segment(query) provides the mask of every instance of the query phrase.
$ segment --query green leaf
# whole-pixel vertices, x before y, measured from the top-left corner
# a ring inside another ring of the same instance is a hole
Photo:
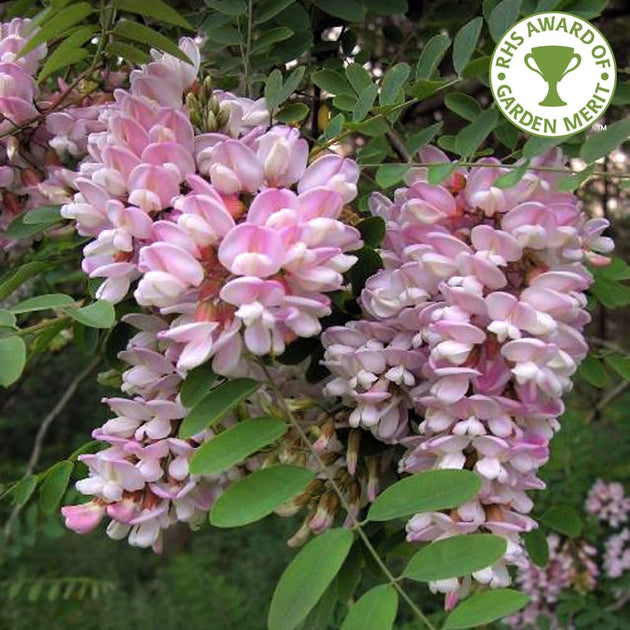
[[[185,439],[193,436],[204,430],[220,420],[233,409],[242,403],[260,387],[261,383],[245,378],[239,378],[226,381],[213,389],[198,403],[193,408],[183,421],[178,434]]]
[[[58,12],[54,12],[51,18],[45,21],[38,32],[31,37],[19,52],[19,56],[24,56],[42,43],[46,42],[55,37],[57,37],[73,26],[85,20],[88,16],[94,12],[94,7],[87,2],[81,2],[71,5]]]
[[[192,408],[198,404],[210,391],[210,387],[216,380],[217,376],[212,370],[209,364],[204,364],[195,368],[188,373],[182,384],[180,391],[180,396],[182,404],[188,408]]]
[[[274,17],[279,13],[294,3],[297,0],[260,0],[255,3],[254,22],[257,25],[264,23]]]
[[[365,89],[373,84],[372,79],[367,71],[360,65],[356,63],[351,63],[345,69],[345,75],[356,94],[360,95]]]
[[[188,30],[194,31],[195,29],[178,11],[161,0],[114,0],[114,6],[121,11],[142,15],[156,21],[181,27]]]
[[[453,173],[458,167],[458,163],[444,163],[440,164],[433,164],[428,167],[428,182],[432,185],[438,185],[440,184],[453,174]]]
[[[436,93],[445,86],[447,82],[442,79],[434,80],[420,79],[415,81],[408,91],[410,95],[419,100],[423,100]]]
[[[565,505],[551,508],[540,517],[540,521],[549,527],[564,534],[569,537],[575,537],[579,536],[582,530],[582,522],[576,510],[569,506]]]
[[[548,564],[549,558],[549,549],[546,534],[539,528],[523,534],[526,549],[531,560],[538,566],[543,568]]]
[[[70,461],[62,461],[55,464],[46,475],[44,480],[40,488],[40,505],[43,512],[50,513],[56,511],[66,491],[74,467],[74,463]]]
[[[614,256],[611,261],[607,266],[598,268],[596,270],[596,275],[601,275],[612,280],[621,281],[630,279],[630,265],[619,256]]]
[[[385,221],[380,216],[371,216],[360,221],[356,226],[361,234],[362,239],[366,245],[376,248],[380,246],[385,235],[386,229]]]
[[[274,442],[286,432],[289,427],[282,421],[272,417],[261,417],[240,422],[202,444],[193,456],[190,462],[190,473],[196,475],[216,475],[243,461],[264,447]]]
[[[44,223],[48,224],[49,223],[63,221],[64,219],[60,213],[61,205],[51,205],[49,206],[43,206],[30,210],[23,214],[23,222],[28,225]]]
[[[429,126],[405,140],[405,147],[410,154],[414,154],[420,151],[425,146],[431,142],[440,131],[443,125],[442,120]]]
[[[311,78],[312,78],[313,83],[323,90],[334,95],[344,95],[354,97],[355,95],[354,91],[351,86],[343,75],[333,70],[324,69],[313,73]]]
[[[64,40],[48,57],[38,76],[38,81],[40,82],[55,72],[80,61],[91,55],[81,47],[99,31],[96,26],[89,26],[87,27],[80,27]],[[59,215],[59,206],[50,206],[58,209],[56,210]],[[26,224],[31,222],[25,219]]]
[[[277,102],[283,81],[281,72],[277,69],[274,69],[267,78],[265,85],[264,94],[267,106],[268,109],[272,112],[274,111],[278,103]]]
[[[574,134],[558,137],[546,137],[532,136],[526,141],[522,151],[523,157],[530,159],[542,154],[561,144]]]
[[[302,103],[289,103],[280,109],[274,117],[277,121],[289,124],[292,123],[298,123],[306,118],[310,112],[309,107]]]
[[[358,98],[354,96],[339,95],[334,97],[333,101],[333,105],[338,109],[348,112],[352,112],[357,104]]]
[[[502,0],[491,12],[488,19],[489,30],[494,41],[498,42],[505,32],[518,20],[521,4],[521,0]]]
[[[12,313],[17,314],[57,308],[74,304],[74,299],[70,296],[63,294],[55,293],[36,296],[25,300],[17,304],[9,309]]]
[[[604,277],[595,274],[596,279],[590,290],[593,294],[605,307],[613,309],[630,304],[630,288],[618,282],[609,280]]]
[[[285,102],[295,92],[302,80],[306,70],[305,66],[299,66],[287,77],[280,91],[279,96],[278,104]]]
[[[494,621],[516,612],[526,606],[530,600],[529,596],[512,589],[497,589],[480,593],[462,601],[448,616],[444,626],[444,630],[459,630],[474,627]]]
[[[37,261],[34,261],[26,263],[13,272],[3,277],[3,279],[0,283],[0,300],[6,299],[12,292],[18,288],[29,279],[47,269],[47,265],[45,263]]]
[[[446,95],[445,100],[445,104],[447,108],[468,121],[474,121],[481,113],[481,107],[475,99],[467,94],[459,92],[454,92]]]
[[[345,123],[345,118],[343,114],[339,113],[331,119],[326,127],[325,131],[322,138],[326,141],[330,140],[342,132],[344,123]]]
[[[612,105],[625,105],[630,104],[630,81],[621,82],[618,80],[615,90],[613,98],[611,102]]]
[[[122,58],[124,60],[140,65],[150,62],[151,56],[146,52],[132,45],[121,42],[112,42],[107,45],[106,50],[109,55]]]
[[[591,174],[595,169],[596,165],[592,164],[579,172],[570,175],[558,181],[557,186],[558,190],[562,192],[574,192],[584,181],[588,179]]]
[[[361,575],[363,564],[363,557],[361,549],[361,543],[355,543],[346,559],[337,576],[337,594],[340,601],[345,602],[352,598],[357,587],[361,579]]]
[[[320,630],[323,628],[328,628],[334,612],[337,601],[337,597],[335,585],[336,580],[333,580],[315,606],[311,610],[302,623],[298,626],[297,630]]]
[[[318,8],[328,14],[342,19],[352,23],[358,23],[363,22],[366,12],[365,8],[353,0],[344,0],[341,2],[338,0],[313,0],[313,4]]]
[[[469,575],[484,568],[492,566],[507,552],[507,538],[490,534],[469,534],[454,536],[435,542],[420,549],[411,559],[402,576],[418,581],[434,581]]]
[[[464,470],[445,470],[428,471],[412,475],[397,482],[383,491],[371,506],[368,513],[368,519],[374,521],[385,521],[414,514],[458,507],[474,496],[481,489],[481,480],[479,476],[472,472]]]
[[[313,539],[299,552],[281,576],[272,598],[268,619],[268,630],[293,630],[308,614],[326,590],[341,567],[352,546],[354,537],[351,531],[343,529],[332,529]]]
[[[243,34],[236,28],[230,24],[218,23],[211,26],[206,30],[206,34],[211,41],[226,46],[238,46],[244,43]]]
[[[4,309],[0,309],[0,328],[14,328],[16,323],[16,319],[14,314],[8,310]]]
[[[340,630],[391,630],[397,615],[398,605],[398,596],[396,590],[390,585],[380,585],[369,590],[351,607],[342,625]]]
[[[26,223],[26,213],[19,215],[13,219],[5,231],[6,235],[12,238],[20,239],[24,239],[32,237],[59,223],[62,219],[61,217],[54,219],[52,219],[47,222],[32,223],[30,224]]]
[[[498,122],[498,114],[496,110],[492,108],[483,111],[475,120],[458,132],[455,141],[456,151],[463,156],[473,156],[479,147],[492,131]]]
[[[508,172],[501,175],[495,181],[494,185],[498,188],[509,188],[517,185],[521,180],[528,170],[529,166],[529,160],[526,161],[514,168],[511,168]]]
[[[602,388],[606,386],[609,380],[608,375],[600,359],[597,358],[591,355],[588,355],[579,366],[578,373],[591,385],[598,388]]]
[[[111,303],[104,300],[98,300],[87,306],[78,309],[65,307],[61,309],[65,314],[87,327],[107,329],[112,327],[115,322],[115,310]]]
[[[172,40],[151,28],[145,25],[127,20],[120,20],[113,29],[113,35],[118,37],[147,45],[172,55],[190,64],[191,60],[188,57]]]
[[[364,120],[374,104],[378,91],[376,84],[370,84],[363,89],[354,108],[352,117],[353,121],[358,122]]]
[[[563,11],[582,18],[586,20],[591,20],[601,15],[603,11],[609,3],[609,0],[574,0],[568,4],[561,7]]]
[[[243,0],[205,0],[205,4],[225,15],[234,16],[243,15],[247,13],[247,3]]]
[[[26,504],[33,494],[38,484],[37,476],[33,475],[21,479],[12,489],[11,492],[14,503],[22,508]]]
[[[8,387],[18,380],[25,366],[26,360],[26,347],[23,339],[17,336],[0,338],[0,386],[4,387]]]
[[[424,46],[416,66],[416,79],[430,79],[435,73],[446,52],[450,46],[451,42],[450,38],[444,34],[437,34],[430,39]]]
[[[588,163],[592,162],[607,155],[623,143],[627,141],[630,135],[630,119],[625,119],[609,124],[606,129],[602,131],[594,132],[584,143],[581,150],[581,157]]]
[[[626,356],[622,356],[618,354],[611,354],[604,357],[605,362],[614,370],[625,380],[630,380],[630,357]]]
[[[294,32],[285,26],[281,26],[273,28],[266,31],[259,37],[255,41],[251,51],[252,55],[260,54],[268,50],[274,44],[285,40],[293,36]]]
[[[411,69],[407,63],[398,63],[387,71],[384,76],[381,86],[380,97],[380,103],[385,106],[394,104],[397,101],[405,83],[410,75]]]
[[[471,78],[482,78],[488,75],[491,61],[491,56],[482,56],[472,60],[461,73],[462,78],[466,79]]]
[[[404,176],[410,168],[410,166],[406,164],[383,164],[378,167],[375,177],[377,183],[381,188],[386,189],[402,181]]]
[[[453,63],[456,73],[461,74],[468,64],[476,48],[483,24],[483,19],[480,17],[476,17],[460,28],[455,37],[453,47]]]
[[[222,528],[239,527],[260,520],[304,490],[314,477],[314,472],[305,468],[297,466],[278,465],[259,470],[230,485],[214,504],[210,513],[210,521],[212,525]]]
[[[515,149],[519,139],[519,130],[515,127],[506,119],[498,124],[494,131],[495,136],[501,143],[512,151]]]

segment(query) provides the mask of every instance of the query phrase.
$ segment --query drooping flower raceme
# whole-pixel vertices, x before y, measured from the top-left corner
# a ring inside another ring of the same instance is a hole
[[[595,548],[585,542],[574,543],[568,540],[563,543],[556,534],[550,534],[547,538],[549,553],[549,562],[543,569],[529,562],[518,568],[516,580],[520,589],[530,597],[530,602],[522,611],[503,620],[509,627],[517,629],[538,627],[537,622],[541,617],[549,620],[552,628],[559,628],[555,609],[564,589],[572,589],[583,595],[595,588],[600,572],[595,561],[597,554]]]
[[[153,62],[131,73],[131,90],[115,90],[113,102],[104,108],[99,119],[106,129],[87,136],[90,159],[83,162],[75,181],[77,193],[61,214],[75,221],[80,234],[94,238],[85,248],[83,269],[93,278],[103,279],[96,296],[116,304],[130,292],[145,314],[132,314],[126,320],[142,330],[119,357],[130,366],[122,375],[122,391],[133,398],[113,398],[107,402],[116,415],[93,434],[108,446],[100,452],[80,456],[90,475],[76,484],[79,491],[92,497],[90,503],[62,508],[68,527],[80,533],[92,531],[105,515],[111,519],[107,531],[112,538],[128,537],[132,545],[161,548],[163,530],[176,522],[198,523],[226,482],[224,477],[207,478],[189,475],[188,462],[200,444],[213,436],[209,430],[185,440],[177,436],[186,411],[179,397],[180,382],[190,370],[211,360],[215,373],[260,375],[256,357],[279,355],[295,338],[316,336],[321,330],[320,319],[331,312],[329,293],[344,287],[343,275],[357,259],[348,253],[362,246],[358,230],[339,221],[344,205],[355,197],[358,169],[353,161],[328,153],[308,164],[308,144],[295,129],[280,125],[270,126],[263,100],[255,102],[225,93],[212,94],[206,83],[196,83],[199,53],[191,39],[180,43],[192,63],[157,54]],[[322,530],[333,522],[323,506],[310,528]],[[229,473],[230,479],[240,474],[237,468]]]
[[[74,176],[73,172],[63,166],[65,162],[78,162],[86,156],[88,134],[102,129],[103,125],[98,119],[98,104],[110,99],[106,91],[98,91],[87,96],[71,89],[60,79],[55,91],[40,90],[34,78],[47,52],[46,44],[41,44],[23,55],[18,54],[39,29],[31,27],[31,20],[16,18],[0,25],[0,155],[0,242],[6,249],[15,242],[1,233],[21,211],[48,204],[63,203],[70,200]],[[103,85],[108,84],[108,76],[104,74]]]
[[[78,533],[89,533],[107,516],[110,520],[106,533],[115,540],[127,537],[131,545],[161,550],[164,530],[176,522],[185,522],[193,526],[201,522],[225,483],[225,476],[206,477],[189,475],[188,463],[199,444],[213,436],[209,429],[187,440],[177,437],[179,425],[187,412],[176,393],[181,380],[156,335],[167,324],[157,316],[135,314],[127,317],[126,322],[140,328],[120,357],[130,366],[123,374],[123,391],[133,398],[111,398],[106,401],[115,416],[93,432],[93,437],[107,445],[103,450],[78,457],[89,469],[89,476],[77,482],[76,487],[81,493],[93,497],[88,503],[62,507],[62,513],[68,527]]]
[[[195,81],[196,67],[165,55],[131,74],[131,91],[116,90],[114,103],[101,114],[108,130],[90,135],[88,142],[93,161],[83,164],[74,201],[63,208],[62,215],[76,220],[79,233],[96,238],[85,247],[84,269],[91,277],[104,279],[96,296],[118,303],[137,280],[134,296],[139,305],[168,315],[169,326],[159,334],[170,341],[177,356],[177,368],[182,373],[212,358],[215,371],[226,376],[249,371],[243,353],[279,355],[294,338],[315,336],[321,330],[319,320],[330,312],[330,300],[325,294],[343,287],[342,275],[357,259],[347,253],[361,246],[359,231],[338,221],[344,205],[355,197],[358,169],[354,162],[332,154],[322,156],[307,167],[308,145],[295,129],[278,125],[267,128],[269,117],[259,104],[222,93],[217,98],[206,91],[206,102],[184,97]],[[213,122],[214,131],[202,134],[191,122],[191,118]],[[196,64],[200,55],[191,40],[183,40],[182,48]]]
[[[403,443],[408,449],[400,463],[400,472],[413,473],[436,468],[473,469],[484,482],[479,495],[454,511],[414,515],[407,527],[409,541],[427,541],[480,530],[506,536],[509,548],[503,561],[472,576],[483,583],[502,587],[510,582],[505,562],[524,563],[520,534],[536,526],[527,515],[533,504],[526,491],[544,487],[535,472],[548,459],[548,446],[563,411],[562,394],[571,388],[571,377],[588,350],[580,330],[589,320],[584,292],[593,280],[584,263],[602,264],[612,244],[601,235],[608,224],[603,219],[587,220],[573,195],[555,190],[555,178],[534,170],[541,165],[562,166],[562,155],[557,151],[532,163],[532,170],[513,188],[498,188],[493,183],[506,171],[495,159],[483,159],[469,170],[459,168],[440,186],[428,184],[426,168],[409,171],[405,187],[396,191],[393,202],[378,193],[371,198],[371,211],[385,220],[387,228],[382,253],[385,268],[368,279],[360,299],[365,320],[327,329],[322,337],[326,350],[324,362],[334,375],[325,390],[330,396],[341,396],[353,408],[349,425],[370,430],[378,439]],[[432,589],[448,593],[447,606],[452,606],[467,584],[456,579],[432,583]],[[436,148],[424,149],[421,160],[444,162],[449,159]]]

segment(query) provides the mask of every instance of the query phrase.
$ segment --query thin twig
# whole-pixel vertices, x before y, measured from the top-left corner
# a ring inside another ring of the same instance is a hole
[[[630,381],[624,380],[602,397],[591,412],[585,417],[585,423],[588,424],[592,422],[604,408],[625,391],[630,385]]]
[[[389,141],[397,155],[406,163],[412,163],[412,157],[407,150],[404,143],[394,128],[392,127],[385,133]]]
[[[626,604],[630,603],[630,590],[628,590],[621,598],[612,604],[606,607],[605,610],[609,612],[615,612],[620,610],[624,608]]]
[[[520,168],[522,164],[491,163],[456,160],[453,162],[412,162],[407,165],[417,167],[444,166],[454,164],[465,167],[476,168],[500,168],[513,169]],[[584,170],[556,167],[551,167],[536,166],[525,169],[531,172],[537,172],[535,171],[557,173],[569,175],[575,173],[579,174]],[[612,173],[603,171],[593,171],[590,175],[605,177],[623,179],[630,179],[630,173]],[[385,165],[395,164],[391,162],[376,162],[374,163],[363,163],[361,167],[368,168],[376,168]]]
[[[346,512],[353,528],[361,539],[366,548],[390,583],[409,606],[414,613],[424,624],[429,630],[436,630],[432,623],[413,601],[399,583],[380,556],[363,530],[360,523],[354,515],[350,506],[334,478],[329,474],[326,466],[320,456],[312,446],[310,440],[287,404],[281,392],[278,388],[268,370],[266,365],[261,365],[270,387],[274,392],[278,402],[283,412],[296,430],[302,440],[316,460],[321,472],[326,478],[339,499],[341,504]]]
[[[60,414],[71,400],[80,384],[94,371],[100,362],[100,357],[97,357],[83,370],[73,379],[61,397],[53,408],[44,419],[37,432],[26,468],[22,478],[26,478],[33,474],[39,460],[46,435],[50,427],[54,421]],[[16,505],[13,509],[5,524],[4,530],[5,540],[10,536],[12,525],[19,515],[23,506]]]

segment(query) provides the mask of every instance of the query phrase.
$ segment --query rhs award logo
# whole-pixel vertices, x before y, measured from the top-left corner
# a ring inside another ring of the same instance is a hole
[[[490,67],[490,81],[494,99],[502,113],[514,124],[532,135],[554,137],[575,133],[587,128],[600,118],[611,102],[616,84],[616,66],[612,49],[600,31],[581,18],[563,12],[547,12],[533,15],[518,22],[509,29],[498,43],[493,54]]]

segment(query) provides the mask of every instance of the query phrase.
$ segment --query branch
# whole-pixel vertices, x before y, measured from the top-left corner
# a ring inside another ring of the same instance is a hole
[[[46,435],[50,427],[54,421],[60,414],[73,397],[78,387],[96,368],[100,362],[100,357],[97,357],[83,370],[74,378],[56,404],[44,419],[39,428],[34,441],[32,451],[23,476],[22,478],[26,478],[32,475],[38,463]],[[10,536],[12,525],[19,515],[23,506],[16,505],[13,509],[5,524],[4,530],[5,540]]]

